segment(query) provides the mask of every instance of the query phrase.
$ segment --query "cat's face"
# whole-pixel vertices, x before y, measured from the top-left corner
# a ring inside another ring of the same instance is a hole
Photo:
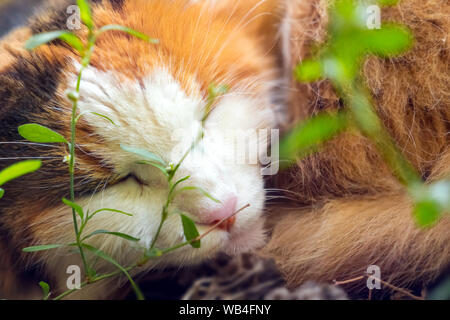
[[[255,28],[248,28],[250,16],[245,14],[234,16],[239,1],[230,1],[231,8],[214,11],[209,5],[187,5],[187,1],[127,1],[119,13],[100,7],[94,9],[94,18],[99,25],[118,24],[128,26],[158,39],[160,44],[154,45],[118,32],[106,33],[99,38],[90,66],[83,73],[80,92],[79,112],[83,114],[79,124],[78,143],[77,172],[88,176],[84,184],[89,191],[83,190],[83,180],[79,181],[79,196],[75,201],[91,212],[103,208],[110,208],[132,213],[132,217],[109,213],[99,214],[92,221],[85,232],[101,229],[125,233],[140,239],[139,245],[149,248],[155,236],[169,189],[166,177],[155,167],[136,163],[143,158],[125,151],[120,145],[148,150],[158,155],[167,163],[178,163],[200,133],[210,83],[225,85],[230,89],[215,101],[214,107],[205,123],[204,137],[182,162],[173,181],[191,176],[178,187],[195,186],[205,190],[221,202],[217,203],[194,189],[178,194],[170,207],[170,214],[158,239],[157,248],[165,249],[185,241],[180,216],[175,212],[182,211],[195,221],[201,234],[209,230],[214,223],[230,216],[243,206],[250,205],[224,227],[215,229],[204,238],[200,249],[185,247],[166,257],[163,261],[175,264],[192,263],[211,256],[220,250],[233,253],[261,246],[264,240],[262,215],[265,196],[261,169],[253,160],[241,161],[242,143],[254,146],[257,154],[267,154],[267,138],[257,130],[274,128],[275,115],[271,100],[272,88],[275,78],[273,58],[261,43]],[[35,242],[70,242],[73,231],[71,212],[66,206],[55,206],[33,221]],[[74,88],[79,67],[78,59],[64,47],[48,46],[37,50],[49,60],[64,52],[67,56],[55,94],[58,104],[52,103],[50,114],[64,113],[58,120],[67,122],[70,115],[70,104],[64,100],[65,92]],[[135,252],[129,252],[128,242],[114,237],[97,236],[92,238],[92,244],[122,260],[135,259]],[[248,141],[243,135],[245,131],[255,133]],[[63,135],[69,136],[67,125],[63,125]],[[107,115],[114,124],[96,115]]]
[[[77,201],[92,212],[105,207],[117,209],[132,213],[133,217],[114,215],[98,217],[95,226],[99,227],[105,224],[117,230],[141,239],[140,245],[149,247],[156,232],[169,189],[166,176],[153,166],[138,164],[142,157],[122,150],[120,144],[148,150],[158,155],[167,163],[177,164],[199,135],[206,101],[200,90],[200,84],[191,81],[192,91],[187,93],[166,66],[159,66],[138,82],[131,79],[121,81],[110,72],[102,72],[92,68],[85,71],[81,88],[82,96],[79,106],[81,112],[93,112],[107,115],[115,124],[99,119],[95,114],[85,115],[85,120],[94,131],[102,146],[95,153],[113,165],[114,174],[124,178],[118,183]],[[259,147],[261,152],[267,152],[263,147],[267,144],[255,140],[245,141],[238,133],[270,128],[272,116],[266,102],[260,97],[242,93],[238,88],[234,88],[218,100],[206,122],[203,138],[183,161],[173,181],[191,176],[177,187],[194,186],[205,190],[221,202],[217,203],[196,190],[189,190],[177,195],[170,208],[171,212],[183,211],[197,223],[200,233],[204,233],[217,221],[230,216],[242,206],[251,205],[234,218],[227,228],[217,228],[204,238],[201,249],[186,248],[182,253],[176,252],[176,260],[189,260],[210,255],[221,249],[233,253],[259,246],[263,241],[263,222],[264,190],[260,167],[256,163],[238,162],[239,140]],[[171,214],[164,225],[158,247],[167,248],[185,241],[179,214]]]

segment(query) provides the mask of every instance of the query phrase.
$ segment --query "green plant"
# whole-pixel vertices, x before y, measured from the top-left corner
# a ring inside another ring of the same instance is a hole
[[[190,245],[195,248],[199,248],[204,237],[225,220],[219,222],[204,234],[200,235],[193,221],[183,212],[174,212],[180,215],[186,241],[170,248],[162,249],[156,248],[157,241],[164,223],[169,215],[169,208],[173,200],[180,192],[191,191],[199,191],[213,201],[219,202],[203,189],[193,186],[179,187],[181,183],[188,180],[189,176],[174,181],[175,174],[191,150],[195,148],[203,136],[203,127],[197,138],[178,163],[174,164],[168,164],[155,154],[145,150],[122,145],[123,150],[139,155],[143,160],[137,162],[142,165],[150,165],[156,167],[166,176],[169,187],[167,200],[162,209],[159,227],[150,248],[144,249],[141,259],[132,266],[125,267],[101,250],[90,245],[84,241],[94,236],[100,234],[119,237],[135,243],[140,240],[126,234],[105,230],[97,230],[87,235],[83,233],[88,223],[98,214],[104,212],[109,212],[132,216],[131,214],[118,210],[106,208],[98,210],[92,213],[86,211],[75,202],[75,188],[74,184],[76,160],[75,156],[76,132],[77,121],[84,115],[78,113],[77,105],[80,97],[80,86],[83,71],[88,67],[98,37],[104,32],[112,30],[126,32],[131,35],[153,44],[157,44],[158,40],[149,37],[137,31],[118,25],[107,25],[97,30],[93,23],[89,4],[84,0],[78,0],[82,21],[88,29],[87,45],[73,33],[66,31],[57,31],[35,35],[27,41],[25,46],[28,50],[32,50],[41,45],[57,39],[64,41],[77,51],[81,58],[81,66],[77,79],[76,90],[67,94],[68,99],[72,102],[71,131],[70,141],[66,140],[61,134],[38,124],[28,124],[20,126],[18,130],[21,136],[32,142],[59,143],[65,143],[69,151],[68,163],[70,178],[70,199],[62,198],[63,203],[72,209],[73,222],[75,234],[75,242],[67,244],[49,244],[23,248],[24,252],[34,252],[64,247],[74,247],[78,249],[86,276],[85,281],[81,283],[81,287],[115,276],[122,273],[127,277],[138,299],[144,299],[143,294],[130,275],[130,271],[143,265],[151,259],[157,258],[163,255],[185,246]],[[98,275],[93,266],[86,257],[85,250],[114,265],[118,270],[110,273]],[[218,96],[226,92],[226,87],[211,85],[202,124],[206,121],[212,106]],[[51,294],[49,285],[44,282],[39,282],[43,292],[43,299],[48,300]],[[71,289],[54,298],[54,300],[58,300],[70,294],[77,289]],[[112,122],[106,115],[96,114],[97,115]],[[235,213],[241,212],[245,207]]]
[[[297,66],[294,73],[299,82],[311,82],[321,79],[329,79],[339,95],[345,103],[347,109],[331,114],[320,114],[301,124],[290,133],[280,144],[280,157],[291,160],[301,158],[315,151],[324,142],[333,138],[337,135],[350,127],[355,128],[373,142],[384,159],[401,183],[405,185],[415,202],[414,216],[419,226],[430,226],[436,223],[443,213],[450,211],[450,180],[439,181],[430,185],[424,184],[420,176],[409,162],[401,153],[391,136],[387,132],[372,105],[369,91],[364,85],[360,70],[366,57],[371,54],[381,57],[392,57],[407,51],[412,45],[413,37],[410,31],[404,26],[392,24],[385,24],[379,29],[368,30],[365,23],[365,17],[361,17],[361,12],[366,12],[367,2],[356,0],[333,0],[329,12],[330,22],[328,28],[328,40],[319,50],[315,58],[307,59]],[[377,1],[382,5],[394,5],[398,1]]]
[[[31,173],[37,170],[41,167],[41,160],[25,160],[27,161],[22,161],[14,164],[0,171],[0,187],[11,180],[18,178],[26,174]],[[0,200],[4,195],[6,190],[0,188]]]

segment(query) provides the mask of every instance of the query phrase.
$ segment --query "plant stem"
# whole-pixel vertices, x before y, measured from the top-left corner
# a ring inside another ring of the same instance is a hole
[[[75,152],[76,136],[76,132],[78,105],[81,81],[83,72],[89,63],[91,55],[93,51],[95,41],[95,37],[91,30],[88,37],[89,41],[87,50],[82,57],[82,64],[78,74],[76,88],[76,95],[73,101],[72,107],[71,124],[70,156],[69,163],[70,185],[70,198],[72,202],[75,202]],[[77,246],[79,250],[85,272],[89,282],[90,273],[90,269],[88,265],[87,260],[85,256],[80,238],[82,232],[79,232],[76,211],[75,213],[75,209],[72,209],[72,213]]]
[[[238,210],[231,216],[223,219],[214,225],[203,234],[189,241],[184,242],[177,245],[161,251],[161,255],[163,255],[174,251],[197,241],[201,240],[205,237],[220,225],[227,220],[232,218],[250,206],[250,204],[248,204]],[[98,276],[88,281],[83,282],[80,286],[80,289],[87,285],[92,284],[101,280],[116,276],[123,272],[122,270],[117,270],[112,272]],[[144,256],[139,262],[131,266],[124,268],[128,272],[133,270],[136,268],[141,266],[150,260],[151,258]],[[68,295],[74,292],[79,289],[71,289],[61,294],[52,300],[59,300]]]

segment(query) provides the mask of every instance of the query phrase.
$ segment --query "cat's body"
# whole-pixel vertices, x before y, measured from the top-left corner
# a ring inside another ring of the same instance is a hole
[[[365,275],[370,265],[379,266],[381,279],[401,287],[418,289],[418,293],[448,269],[450,262],[450,220],[447,214],[436,226],[424,230],[417,227],[412,214],[412,200],[405,189],[392,174],[372,142],[361,136],[345,132],[326,144],[323,150],[308,157],[277,177],[276,187],[290,190],[284,195],[293,200],[274,207],[271,220],[275,227],[270,243],[266,248],[268,254],[275,259],[291,285],[295,286],[308,280],[331,282],[335,280],[348,280]],[[412,30],[415,40],[413,49],[401,57],[390,59],[371,58],[364,64],[364,72],[379,115],[405,156],[415,167],[427,184],[450,176],[450,38],[450,2],[445,0],[402,0],[396,6],[382,10],[382,22],[391,21],[405,24]],[[321,43],[326,39],[327,1],[298,1],[287,1],[286,16],[282,23],[285,37],[283,42],[287,72],[291,72],[297,63],[310,55],[315,42]],[[289,108],[292,124],[324,110],[336,110],[342,106],[328,80],[309,85],[299,84],[292,78]],[[348,284],[349,291],[367,298],[368,288],[365,279]]]
[[[313,40],[323,40],[326,23],[325,1],[296,0],[278,1],[235,0],[219,1],[111,0],[94,7],[94,19],[99,26],[112,23],[134,28],[160,40],[160,45],[151,45],[121,33],[105,34],[100,38],[90,67],[84,75],[81,90],[80,111],[92,111],[108,115],[118,126],[91,114],[83,117],[78,129],[77,202],[91,210],[108,207],[134,213],[133,217],[107,214],[99,217],[91,228],[124,232],[141,239],[140,245],[148,246],[156,229],[167,188],[157,170],[133,165],[139,159],[119,149],[120,143],[148,149],[169,161],[177,161],[192,139],[180,145],[171,140],[173,133],[193,138],[197,133],[208,86],[212,82],[230,86],[230,91],[218,101],[207,123],[205,154],[185,161],[179,175],[193,175],[190,184],[200,186],[236,209],[247,204],[252,205],[239,215],[231,233],[216,229],[204,242],[201,249],[185,248],[161,259],[162,264],[185,265],[213,256],[218,250],[236,252],[261,246],[264,239],[263,219],[264,189],[259,169],[253,165],[231,165],[222,159],[234,148],[223,141],[230,129],[287,128],[299,119],[304,119],[320,109],[331,109],[340,105],[327,82],[302,87],[291,81],[288,105],[289,124],[279,124],[272,101],[281,94],[273,94],[273,86],[283,73],[290,76],[294,65],[308,55]],[[324,150],[306,159],[271,182],[271,187],[289,190],[285,195],[293,200],[275,204],[269,221],[274,233],[264,253],[274,258],[292,286],[308,280],[332,281],[359,276],[372,264],[379,265],[383,279],[398,284],[428,284],[450,264],[448,218],[429,230],[418,230],[412,220],[410,201],[368,140],[345,133],[328,144]],[[33,255],[21,252],[21,248],[31,245],[73,241],[72,215],[59,199],[69,196],[68,174],[64,147],[1,143],[23,141],[17,133],[16,126],[31,122],[45,125],[69,137],[70,104],[65,97],[65,90],[73,87],[78,68],[76,54],[58,41],[28,54],[22,44],[34,33],[66,28],[65,1],[60,11],[49,11],[27,27],[14,32],[2,42],[0,65],[0,158],[45,157],[41,170],[5,185],[6,194],[0,203],[1,270],[0,292],[13,297],[27,297],[26,289],[17,284],[28,275],[33,275],[26,282],[37,288],[33,281],[50,280],[57,292],[64,291],[67,265],[80,263],[78,256],[61,255],[61,251]],[[416,34],[417,47],[404,57],[387,61],[372,59],[366,66],[369,86],[373,90],[381,117],[407,156],[429,182],[444,177],[449,169],[448,133],[449,129],[448,52],[448,21],[444,21],[449,8],[447,0],[404,0],[404,5],[384,12],[384,17],[407,23]],[[200,195],[190,193],[174,204],[189,213],[198,222],[209,224],[221,208]],[[91,242],[127,265],[136,262],[137,252],[125,241],[99,236]],[[179,217],[174,215],[168,222],[158,246],[165,247],[178,243],[183,239]],[[110,283],[105,283],[78,292],[74,297],[103,298],[112,295]],[[280,56],[274,50],[277,24],[282,38]],[[277,62],[283,59],[286,68],[278,72]],[[104,264],[99,271],[111,270]],[[2,161],[1,167],[14,161]]]

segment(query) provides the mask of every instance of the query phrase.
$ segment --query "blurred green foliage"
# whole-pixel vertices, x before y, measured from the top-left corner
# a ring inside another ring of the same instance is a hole
[[[384,159],[401,183],[405,185],[415,202],[413,213],[416,221],[421,227],[435,225],[443,213],[450,211],[450,180],[440,181],[427,186],[415,169],[400,151],[395,142],[386,130],[374,109],[370,93],[364,84],[362,73],[362,64],[369,55],[375,55],[382,58],[397,56],[409,50],[413,44],[413,35],[405,26],[397,24],[382,24],[379,28],[369,29],[367,23],[369,6],[373,5],[376,1],[348,0],[330,0],[328,35],[326,43],[320,46],[312,58],[306,59],[294,69],[294,74],[299,82],[312,82],[321,79],[329,79],[346,106],[344,111],[320,114],[302,123],[283,139],[280,144],[280,157],[283,163],[291,163],[317,150],[320,145],[334,137],[350,126],[356,128],[373,142]],[[379,6],[396,5],[397,1],[379,1]]]

